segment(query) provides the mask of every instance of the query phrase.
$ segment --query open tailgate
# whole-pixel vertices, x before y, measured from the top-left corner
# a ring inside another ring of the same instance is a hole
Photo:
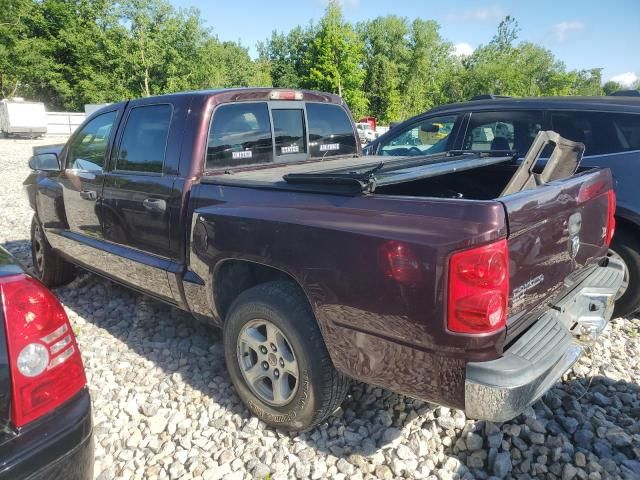
[[[565,279],[575,272],[589,267],[606,255],[607,249],[606,239],[609,227],[611,202],[615,206],[615,199],[612,195],[612,179],[609,169],[587,171],[562,180],[557,180],[530,190],[525,190],[500,198],[506,212],[508,223],[508,238],[510,277],[509,321],[507,327],[508,337],[516,335],[537,318],[536,312],[549,308],[549,302],[565,288]]]

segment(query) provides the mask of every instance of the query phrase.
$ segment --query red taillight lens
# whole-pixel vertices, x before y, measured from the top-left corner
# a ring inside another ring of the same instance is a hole
[[[385,273],[390,277],[401,283],[414,283],[421,280],[421,272],[420,265],[416,257],[410,248],[406,245],[402,243],[394,241],[389,241],[383,245],[383,252]]]
[[[613,237],[615,232],[615,224],[616,196],[614,190],[608,190],[608,219],[605,237],[605,242],[606,246],[610,246]]]
[[[80,354],[65,311],[54,295],[36,280],[25,275],[14,275],[0,278],[0,293],[6,325],[8,350],[12,385],[12,422],[16,427],[20,427],[51,411],[72,397],[86,385],[86,378]]]
[[[461,333],[488,333],[504,328],[506,323],[509,282],[508,251],[507,240],[501,240],[492,244],[455,253],[451,257],[449,267],[448,307],[447,324],[450,331]]]

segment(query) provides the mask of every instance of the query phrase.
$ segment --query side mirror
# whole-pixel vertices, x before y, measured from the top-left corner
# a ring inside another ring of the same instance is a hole
[[[427,133],[437,133],[439,130],[439,125],[435,124],[427,124],[421,126],[421,131]]]
[[[33,170],[48,171],[58,171],[60,168],[59,164],[58,157],[55,153],[43,153],[35,155],[30,158],[28,163],[29,167]]]

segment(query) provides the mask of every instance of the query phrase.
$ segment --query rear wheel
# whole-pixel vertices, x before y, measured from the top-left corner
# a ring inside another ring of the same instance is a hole
[[[616,300],[614,315],[624,317],[636,313],[640,308],[640,242],[633,234],[624,229],[617,229],[614,236],[609,252],[609,256],[620,260],[626,265],[626,270],[623,285]]]
[[[66,284],[73,280],[75,276],[74,266],[61,257],[52,249],[45,236],[40,222],[36,214],[32,217],[31,232],[31,247],[34,272],[39,280],[49,287],[53,287]]]
[[[291,430],[305,430],[321,422],[338,408],[345,397],[350,381],[334,368],[314,317],[306,299],[297,287],[286,282],[269,282],[252,288],[242,293],[232,305],[224,326],[224,343],[226,364],[234,385],[240,397],[252,413],[271,426]]]

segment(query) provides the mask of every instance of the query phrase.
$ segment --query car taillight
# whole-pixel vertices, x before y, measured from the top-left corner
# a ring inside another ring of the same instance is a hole
[[[610,246],[613,237],[615,232],[615,224],[616,196],[614,190],[609,190],[607,196],[608,194],[608,218],[605,237],[605,242],[606,246]]]
[[[489,333],[504,328],[506,323],[509,286],[508,245],[505,239],[491,244],[455,253],[450,257],[448,287],[448,303],[447,326],[450,331],[460,333]]]
[[[20,427],[48,413],[68,400],[86,385],[86,376],[79,351],[65,311],[55,296],[38,281],[28,276],[20,274],[0,278],[0,292],[6,327],[12,389],[11,415],[14,426]]]

